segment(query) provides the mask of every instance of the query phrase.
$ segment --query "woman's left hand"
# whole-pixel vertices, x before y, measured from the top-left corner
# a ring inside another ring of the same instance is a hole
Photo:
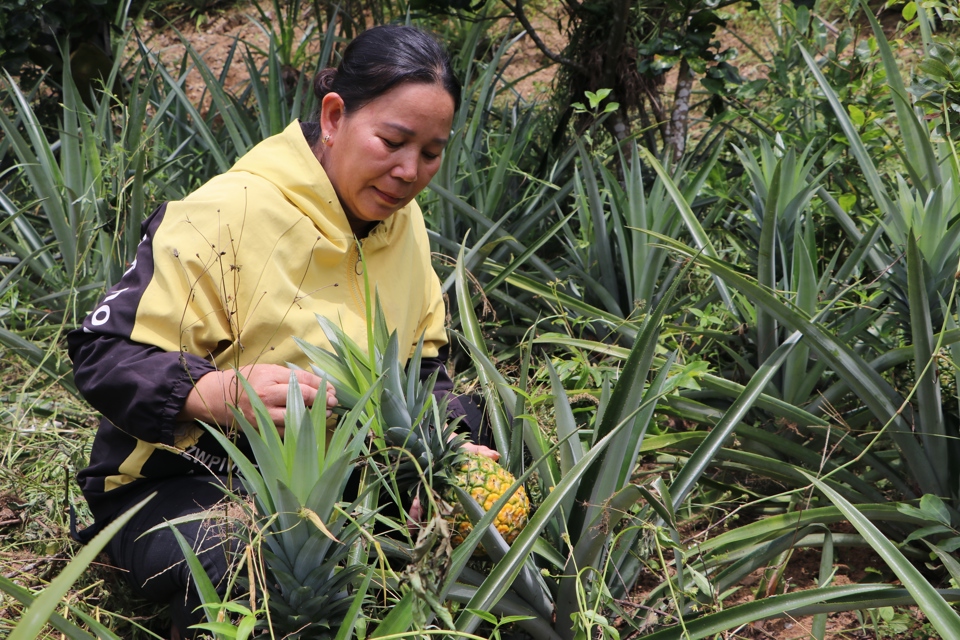
[[[464,451],[489,458],[495,461],[499,460],[500,456],[499,452],[491,448],[484,445],[480,445],[470,442],[466,442],[461,445],[461,447]]]

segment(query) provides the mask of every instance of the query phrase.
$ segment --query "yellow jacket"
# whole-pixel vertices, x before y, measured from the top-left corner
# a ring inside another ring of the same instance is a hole
[[[156,345],[166,351],[184,351],[212,359],[221,368],[261,362],[306,364],[306,359],[292,339],[296,335],[315,345],[329,346],[314,316],[320,315],[339,323],[359,345],[366,345],[366,313],[363,268],[358,245],[330,182],[295,121],[281,134],[261,142],[224,174],[213,179],[181,201],[170,203],[153,239],[153,279],[144,290],[130,336],[134,341]],[[376,287],[388,321],[412,351],[421,334],[425,334],[424,357],[434,357],[445,342],[444,307],[438,279],[432,267],[426,230],[419,207],[413,202],[377,226],[360,244],[372,291]]]

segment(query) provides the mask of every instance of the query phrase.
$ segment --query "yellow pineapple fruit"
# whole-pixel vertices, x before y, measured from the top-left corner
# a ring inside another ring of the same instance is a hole
[[[515,482],[514,476],[490,458],[470,453],[462,453],[462,461],[458,468],[454,470],[454,482],[468,493],[484,510],[489,511],[494,505]],[[527,523],[530,504],[523,486],[520,486],[504,506],[494,520],[493,524],[507,543],[511,545]],[[472,530],[472,523],[462,507],[457,500],[454,492],[451,488],[444,495],[445,501],[453,505],[445,517],[451,529],[451,541],[454,547],[462,543]],[[474,556],[483,556],[487,553],[481,544],[474,550]]]

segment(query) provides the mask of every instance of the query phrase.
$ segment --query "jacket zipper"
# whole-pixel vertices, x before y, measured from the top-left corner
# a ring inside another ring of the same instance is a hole
[[[363,293],[359,280],[363,274],[363,265],[358,247],[356,243],[351,246],[347,268],[347,276],[351,284],[351,293],[355,304],[360,315],[365,317],[366,309]]]

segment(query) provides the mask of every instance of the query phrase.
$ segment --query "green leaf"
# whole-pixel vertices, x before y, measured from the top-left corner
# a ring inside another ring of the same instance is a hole
[[[221,599],[209,576],[198,558],[191,545],[174,525],[170,525],[170,529],[173,533],[181,549],[191,573],[194,585],[202,603],[209,624],[218,625],[217,618],[217,606],[206,606],[212,604],[221,605]],[[228,631],[212,629],[218,637],[223,634],[233,636],[234,629],[232,625],[227,625]]]
[[[575,180],[578,205],[586,209],[590,221],[593,238],[590,249],[590,259],[599,265],[599,278],[603,286],[597,290],[598,294],[617,291],[618,280],[613,259],[614,255],[605,214],[605,199],[602,195],[596,173],[593,167],[593,162],[582,141],[578,138],[575,143],[581,159],[583,171],[575,170]],[[607,310],[621,317],[625,315],[615,300],[611,297],[605,304]]]
[[[706,576],[702,573],[690,567],[688,570],[694,582],[701,594],[714,601],[717,595],[714,590],[713,586]]]
[[[857,196],[851,193],[847,193],[839,196],[837,200],[839,204],[845,212],[849,213],[853,208],[857,201]]]
[[[636,485],[636,489],[646,502],[661,519],[666,523],[675,528],[676,527],[675,514],[671,506],[667,505],[651,492],[648,488]],[[624,490],[628,489],[630,487],[625,487]]]
[[[514,273],[505,279],[508,284],[542,297],[555,303],[567,313],[577,316],[582,316],[594,322],[602,322],[616,332],[631,340],[636,339],[637,331],[635,324],[618,315],[593,306],[574,297],[557,290],[548,284],[518,273]],[[487,262],[483,268],[496,276],[504,269],[498,265]]]
[[[928,536],[946,533],[950,533],[951,529],[943,525],[933,525],[913,530],[901,543],[901,545],[905,545],[915,540],[923,539]]]
[[[741,394],[728,409],[719,423],[711,431],[709,435],[697,449],[680,471],[671,486],[671,493],[673,497],[673,509],[679,508],[726,439],[734,430],[748,410],[752,407],[755,400],[777,372],[794,346],[799,342],[802,336],[799,332],[795,332],[771,354],[770,358],[761,366]]]
[[[940,166],[931,142],[931,137],[924,120],[919,117],[910,102],[909,94],[904,84],[899,66],[883,30],[866,0],[860,0],[860,5],[873,30],[886,74],[886,80],[891,92],[904,147],[903,161],[917,187],[923,188],[925,192],[942,183]]]
[[[836,93],[829,84],[812,55],[801,45],[797,44],[800,52],[828,100],[846,137],[852,152],[858,161],[863,172],[864,177],[873,196],[884,215],[894,216],[893,207],[887,195],[883,181],[847,112]]]
[[[927,293],[927,272],[913,228],[908,231],[907,250],[908,292],[910,312],[910,333],[913,342],[915,367],[917,371],[915,387],[918,411],[920,419],[916,425],[930,466],[938,481],[938,490],[932,492],[926,487],[928,494],[945,492],[950,483],[947,476],[949,466],[947,434],[943,415],[939,379],[935,374],[934,332]]]
[[[669,194],[680,212],[681,216],[697,246],[702,253],[708,256],[719,260],[719,256],[686,199],[662,165],[653,154],[642,145],[638,145],[638,149],[646,162],[652,166],[662,181]],[[730,312],[737,318],[738,312],[723,280],[714,275],[715,283],[722,299]]]
[[[793,617],[799,617],[821,613],[829,613],[843,611],[851,611],[876,608],[880,606],[915,606],[916,602],[906,589],[898,588],[889,588],[889,585],[874,585],[879,588],[875,592],[850,596],[839,597],[823,603],[808,605],[787,611],[786,615]],[[937,590],[947,601],[955,603],[960,601],[960,590],[952,589]]]
[[[633,460],[639,451],[646,433],[656,401],[666,378],[664,370],[656,379],[657,388],[653,384],[645,390],[645,383],[650,371],[663,318],[675,294],[691,265],[687,264],[682,275],[676,279],[657,305],[645,319],[641,331],[637,337],[595,432],[595,439],[604,437],[614,429],[624,424],[630,425],[610,451],[602,454],[596,465],[586,471],[583,481],[577,492],[577,503],[567,520],[568,532],[575,546],[591,525],[605,501],[628,482]],[[566,592],[570,606],[575,600],[575,593]]]
[[[523,618],[516,623],[534,638],[541,640],[563,640],[559,634],[553,629],[552,620],[546,620],[534,615],[524,602],[509,592],[489,608],[489,611],[497,615],[516,616]],[[477,593],[477,587],[467,585],[461,582],[452,586],[449,592],[449,599],[453,601],[468,604]],[[469,570],[463,572],[469,574]]]
[[[916,16],[917,12],[917,4],[915,1],[911,0],[912,1],[905,3],[902,9],[901,14],[904,20],[908,22],[913,20]]]
[[[739,273],[726,263],[695,252],[689,247],[670,238],[651,233],[661,241],[683,255],[687,255],[705,265],[711,272],[727,281],[753,300],[755,304],[764,306],[782,323],[791,329],[802,333],[812,346],[882,423],[888,424],[893,438],[907,466],[924,492],[937,493],[939,484],[926,455],[899,412],[904,400],[880,374],[871,367],[849,346],[828,332],[822,323],[813,322],[793,307],[783,302],[775,294]]]
[[[47,622],[55,629],[71,640],[94,640],[93,636],[78,627],[72,622],[54,612]],[[37,598],[28,590],[0,575],[0,591],[4,592],[24,605],[29,607]],[[116,635],[93,618],[84,612],[70,606],[71,612],[84,621],[96,634],[99,640],[120,640]]]
[[[775,537],[789,530],[795,530],[814,523],[829,524],[844,521],[844,514],[836,507],[829,506],[803,510],[798,513],[788,513],[769,517],[736,528],[704,541],[696,546],[696,551],[700,553],[729,553]],[[911,525],[923,525],[925,520],[899,511],[893,503],[859,505],[859,510],[872,520],[888,522],[902,522]]]
[[[550,377],[556,421],[557,436],[564,442],[560,449],[561,471],[562,473],[574,467],[584,454],[583,446],[580,441],[576,421],[562,383],[550,361],[546,359],[545,364]]]
[[[405,633],[413,627],[413,607],[416,601],[415,595],[413,591],[406,591],[400,601],[391,607],[387,615],[370,635],[371,640],[388,636],[392,636]]]
[[[643,636],[644,640],[696,640],[709,637],[739,626],[768,618],[782,616],[788,610],[843,597],[882,591],[887,585],[865,584],[821,588],[768,597],[741,605],[736,606],[693,620],[684,620],[684,627],[676,626]]]
[[[60,361],[55,352],[42,349],[36,344],[7,329],[0,327],[0,343],[11,353],[21,357],[32,365],[38,368],[75,396],[80,397],[75,385],[71,368],[67,362]]]
[[[729,562],[729,565],[720,571],[710,574],[716,591],[721,592],[733,587],[755,570],[769,566],[772,561],[786,552],[800,546],[808,536],[812,536],[817,531],[826,531],[829,537],[829,532],[824,524],[814,523],[810,525],[789,530],[769,542],[754,544],[734,554],[715,554],[707,553],[689,563],[699,565],[702,561],[708,568],[712,563],[721,564]],[[817,586],[827,586],[825,583]]]
[[[212,632],[216,638],[228,638],[233,639],[238,633],[238,628],[232,624],[225,622],[211,621],[204,623],[199,623],[191,626],[190,629],[206,630]]]
[[[863,111],[853,104],[849,104],[847,107],[850,117],[855,126],[859,128],[863,126],[866,120],[865,113],[864,115]]]
[[[757,251],[757,278],[760,285],[772,290],[776,290],[776,256],[778,227],[782,213],[778,205],[781,195],[781,178],[786,158],[777,162],[770,181],[763,209],[763,218],[757,221],[761,224],[760,236]],[[757,362],[763,364],[771,357],[777,342],[776,320],[769,311],[758,305],[755,310],[756,314],[756,324]]]
[[[833,533],[824,527],[825,531],[824,536],[824,543],[821,554],[821,559],[817,587],[822,588],[829,586],[836,569],[834,567],[834,548]],[[815,640],[824,640],[826,634],[827,614],[819,614],[814,617],[812,628],[812,634]]]
[[[473,609],[468,609],[466,610],[480,618],[486,622],[490,624],[496,625],[498,620],[496,616],[488,611],[479,610]]]
[[[950,527],[951,521],[949,511],[941,498],[935,495],[930,494],[926,494],[920,498],[920,511],[927,515],[932,519],[937,521],[944,525]]]
[[[812,476],[808,476],[811,482],[835,504],[894,572],[933,626],[946,638],[960,638],[960,616],[929,583],[926,579],[897,549],[876,526],[838,493],[821,481]]]
[[[464,333],[476,351],[486,357],[485,341],[473,308],[465,273],[464,250],[461,246],[456,268],[457,277],[456,279],[457,297]],[[502,465],[509,467],[510,462],[507,458],[509,450],[510,439],[509,435],[510,429],[509,421],[501,403],[492,401],[489,405],[488,416],[496,447],[503,457]],[[487,370],[481,367],[477,369],[478,378],[488,397],[493,397],[495,393],[495,380],[489,376]]]
[[[956,536],[940,542],[936,545],[938,550],[947,553],[952,553],[956,551],[960,546],[960,536]]]
[[[365,600],[368,588],[375,570],[371,567],[365,571],[363,580],[353,596],[353,601],[339,629],[335,640],[349,640],[353,637],[357,622],[360,616],[362,606]]]
[[[954,548],[943,548],[939,545],[935,545],[928,541],[925,541],[930,550],[938,557],[948,571],[954,584],[960,584],[960,562],[951,554],[956,550],[957,546],[949,545]],[[960,547],[960,539],[954,538],[947,542],[957,542]]]

